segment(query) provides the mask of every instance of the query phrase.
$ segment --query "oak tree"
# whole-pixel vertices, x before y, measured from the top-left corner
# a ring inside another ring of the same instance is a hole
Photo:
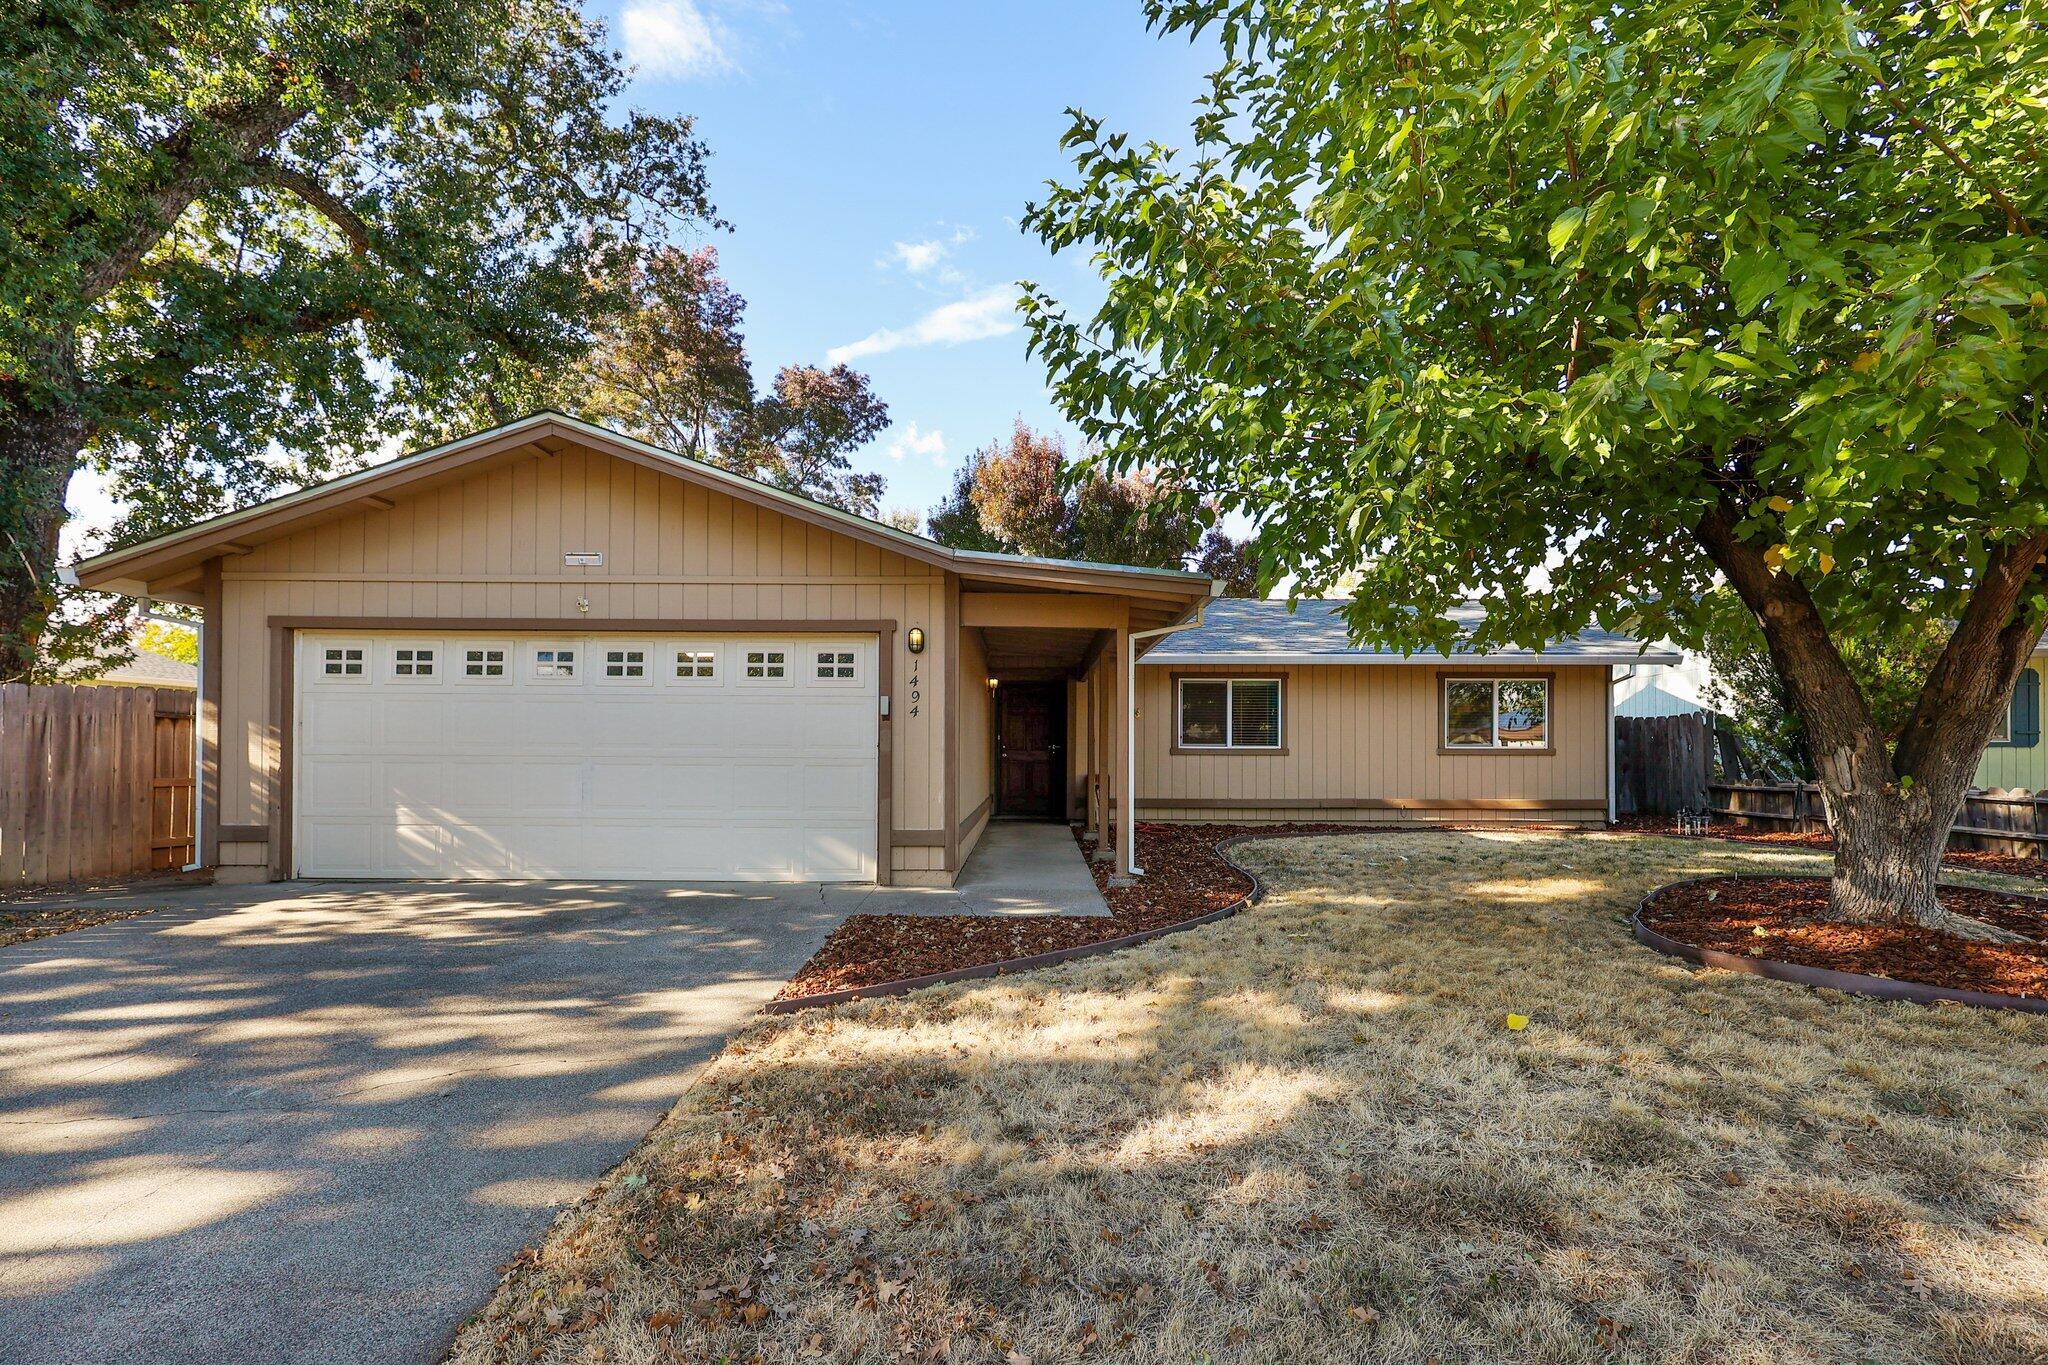
[[[709,219],[703,151],[688,122],[621,109],[625,76],[602,31],[567,0],[411,0],[404,4],[287,0],[264,6],[191,5],[167,0],[50,0],[11,8],[0,37],[0,435],[0,679],[30,671],[55,600],[54,563],[67,483],[82,463],[100,468],[129,512],[115,539],[131,539],[351,466],[399,439],[438,435],[508,415],[493,386],[505,365],[542,368],[580,353],[627,251]]]

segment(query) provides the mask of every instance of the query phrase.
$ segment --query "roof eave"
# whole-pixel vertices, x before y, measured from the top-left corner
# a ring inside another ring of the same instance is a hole
[[[1340,654],[1278,651],[1239,651],[1221,652],[1155,651],[1141,661],[1146,664],[1188,666],[1205,664],[1283,666],[1452,666],[1502,664],[1569,666],[1622,666],[1640,664],[1677,664],[1683,657],[1675,652],[1654,650],[1642,653],[1608,651],[1566,654],[1522,652],[1446,655],[1426,651],[1404,656],[1350,652]]]

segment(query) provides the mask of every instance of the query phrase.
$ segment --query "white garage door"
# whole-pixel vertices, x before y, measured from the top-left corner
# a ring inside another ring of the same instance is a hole
[[[295,850],[299,875],[353,878],[604,878],[660,880],[873,880],[876,874],[877,692],[874,637],[712,638],[631,636],[304,635],[296,664]]]

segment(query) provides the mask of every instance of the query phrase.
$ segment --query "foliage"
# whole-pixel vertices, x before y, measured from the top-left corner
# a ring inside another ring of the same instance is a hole
[[[828,369],[801,365],[785,365],[777,374],[772,391],[732,428],[720,463],[776,486],[874,519],[886,481],[879,474],[851,470],[849,454],[889,426],[888,406],[870,390],[868,377],[843,364]]]
[[[1201,570],[1226,579],[1231,596],[1255,596],[1257,571],[1250,549],[1217,528],[1202,529],[1207,509],[1190,505],[1146,472],[1115,478],[1098,471],[1077,472],[1069,463],[1062,438],[1039,434],[1019,419],[1007,441],[982,447],[957,473],[948,496],[927,515],[928,534],[942,543],[960,548],[1153,567],[1185,568],[1193,553]]]
[[[525,375],[515,391],[521,409],[556,408],[860,515],[875,517],[885,480],[877,474],[852,472],[848,455],[888,426],[888,407],[872,393],[867,377],[846,367],[785,366],[768,394],[757,398],[741,326],[746,302],[718,272],[717,253],[709,246],[688,252],[672,247],[655,247],[623,266],[624,306],[596,320],[589,352],[567,366]]]
[[[64,485],[81,460],[103,471],[127,513],[114,538],[122,543],[356,464],[398,439],[445,433],[503,413],[496,387],[509,376],[566,362],[587,344],[586,320],[607,314],[625,252],[709,217],[703,150],[688,122],[622,110],[625,76],[603,33],[566,0],[423,0],[403,7],[300,0],[259,8],[66,0],[11,10],[0,47],[0,389],[0,675],[21,669],[49,607]]]
[[[172,626],[162,622],[148,621],[135,634],[135,645],[138,651],[154,654],[196,666],[199,661],[197,631],[190,628]]]
[[[1032,286],[1026,320],[1064,409],[1115,471],[1148,466],[1258,522],[1261,551],[1310,594],[1363,565],[1347,619],[1371,640],[1446,650],[1461,639],[1452,609],[1477,594],[1490,609],[1465,646],[1539,645],[1598,623],[1697,645],[1705,594],[1724,578],[1768,633],[1773,661],[1818,749],[1850,881],[1874,868],[1863,837],[1927,836],[1912,898],[1931,917],[1935,842],[2042,624],[2048,543],[2048,458],[2040,431],[2048,342],[2048,160],[2039,155],[2048,100],[2048,0],[1925,6],[1816,3],[1760,8],[1717,0],[1466,0],[1342,8],[1236,0],[1148,0],[1162,33],[1212,32],[1226,56],[1196,114],[1192,156],[1129,139],[1078,113],[1066,138],[1077,171],[1027,212],[1027,223],[1054,251],[1088,248],[1106,284],[1101,306],[1078,318]],[[1894,631],[1920,616],[1956,622],[1908,720],[1888,743],[1838,643]]]
[[[1194,124],[1200,148],[1191,162],[1077,116],[1067,139],[1080,174],[1032,209],[1027,223],[1055,249],[1091,245],[1110,288],[1098,313],[1078,322],[1034,289],[1029,322],[1065,406],[1115,469],[1154,463],[1261,519],[1265,542],[1313,590],[1376,554],[1351,619],[1371,635],[1443,647],[1455,634],[1447,612],[1476,587],[1495,607],[1474,643],[1537,643],[1628,607],[1646,636],[1696,636],[1695,603],[1714,573],[1690,534],[1703,508],[1733,495],[1743,537],[1801,580],[1833,620],[1888,620],[1906,600],[1953,617],[1976,583],[1960,566],[2048,521],[2039,391],[2048,359],[2048,254],[2022,214],[2048,215],[2048,162],[2035,155],[2048,88],[2048,8],[2039,3],[1861,10],[1825,3],[1777,11],[1687,3],[1454,3],[1350,9],[1152,0],[1147,13],[1167,33],[1214,27],[1230,54]],[[1574,548],[1539,584],[1530,577],[1564,541]]]
[[[1810,781],[1816,771],[1804,724],[1770,658],[1764,637],[1755,619],[1735,594],[1722,587],[1707,595],[1701,649],[1711,669],[1706,698],[1775,770]],[[1870,703],[1873,718],[1886,736],[1894,738],[1909,718],[1926,679],[1948,640],[1948,630],[1936,619],[1921,616],[1882,631],[1844,636],[1839,640],[1844,660]]]
[[[541,405],[574,411],[662,447],[704,458],[714,453],[716,437],[753,411],[754,389],[741,328],[746,302],[719,274],[716,250],[708,245],[690,253],[671,246],[653,249],[627,267],[623,284],[631,302],[598,324],[593,346]]]

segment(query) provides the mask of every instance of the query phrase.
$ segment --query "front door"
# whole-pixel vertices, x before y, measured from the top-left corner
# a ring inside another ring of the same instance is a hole
[[[1064,816],[1062,794],[1064,767],[1060,741],[1064,728],[1064,686],[1059,683],[1003,683],[997,692],[997,815],[1051,820]]]

